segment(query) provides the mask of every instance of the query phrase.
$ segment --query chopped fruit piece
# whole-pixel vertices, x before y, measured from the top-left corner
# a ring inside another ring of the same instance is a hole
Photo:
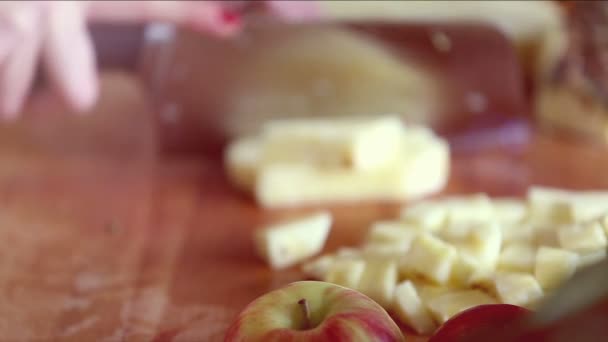
[[[454,247],[427,233],[421,233],[413,242],[409,252],[406,257],[407,261],[414,271],[432,281],[441,284],[447,282],[450,276],[452,266],[457,257],[457,253]]]
[[[594,221],[590,223],[579,225],[569,225],[561,227],[558,232],[560,246],[566,249],[582,253],[592,252],[606,248],[607,244],[606,234],[605,234],[601,225],[599,222]]]
[[[286,119],[270,121],[263,126],[263,136],[264,140],[262,158],[264,164],[304,163],[326,167],[348,168],[358,170],[371,170],[391,164],[400,151],[398,147],[402,142],[404,136],[407,132],[398,116],[389,115],[381,117],[339,119],[333,118],[311,119]]]
[[[332,219],[329,213],[323,212],[297,219],[276,224],[266,228],[257,230],[254,236],[255,246],[259,255],[273,268],[278,269],[291,266],[320,252],[324,245],[330,230]]]
[[[358,286],[365,268],[365,262],[362,260],[351,260],[345,259],[343,260],[338,260],[333,263],[327,273],[324,281],[347,287],[352,288],[357,288]]]
[[[526,272],[531,273],[534,269],[536,254],[536,248],[528,243],[513,243],[504,246],[499,258],[498,269],[505,271]]]
[[[445,206],[447,211],[447,223],[456,225],[461,224],[480,223],[484,223],[493,221],[493,215],[494,211],[490,199],[484,194],[476,194],[474,195],[448,198],[441,200],[441,204]]]
[[[551,224],[549,225],[542,225],[535,227],[534,232],[534,238],[533,242],[538,246],[543,246],[558,247],[560,246],[558,234],[557,230],[555,225]]]
[[[494,289],[501,302],[507,304],[520,305],[518,306],[528,307],[536,305],[543,295],[543,291],[537,280],[531,275],[531,274],[511,272],[513,273],[499,273],[494,276]]]
[[[597,251],[591,252],[589,253],[579,254],[577,268],[580,268],[588,266],[596,263],[606,258],[607,253],[606,250],[599,250]]]
[[[491,200],[492,204],[494,213],[494,217],[498,222],[503,223],[511,223],[509,224],[520,223],[524,219],[527,213],[527,208],[526,203],[520,200],[511,198],[498,198]]]
[[[302,265],[302,269],[303,273],[309,277],[319,280],[324,278],[330,268],[335,261],[335,257],[328,255],[324,255],[317,258]]]
[[[533,240],[534,238],[535,231],[532,225],[528,223],[524,223],[510,224],[506,223],[501,225],[501,229],[504,243],[515,242],[527,242]]]
[[[416,287],[419,295],[423,303],[427,304],[432,300],[447,293],[455,291],[451,288],[446,286],[440,286],[432,284],[424,283],[416,283]]]
[[[390,309],[392,302],[395,289],[397,282],[397,266],[395,262],[390,260],[371,259],[368,260],[364,271],[359,283],[357,290],[368,296],[385,308]]]
[[[429,301],[428,304],[429,309],[437,321],[441,323],[445,322],[455,315],[465,310],[479,305],[490,304],[497,304],[496,300],[484,292],[477,290],[462,290],[464,291],[449,292],[439,296]]]
[[[247,137],[236,140],[227,147],[225,155],[225,167],[230,181],[236,186],[245,190],[252,190],[255,185],[257,168],[259,163],[260,143],[259,138],[253,137]]]
[[[403,146],[406,152],[399,154],[399,159],[392,164],[379,169],[359,171],[349,169],[319,168],[309,164],[279,164],[265,165],[260,168],[256,188],[256,197],[259,203],[266,207],[282,207],[337,202],[351,202],[367,200],[400,200],[413,199],[439,191],[446,184],[449,168],[449,149],[444,142],[437,140],[410,146]]]
[[[537,253],[535,268],[535,277],[543,289],[554,289],[560,285],[575,273],[578,262],[578,255],[575,253],[567,250],[547,247],[540,247]]]
[[[418,333],[423,335],[432,333],[436,329],[436,325],[430,313],[419,296],[414,285],[411,281],[406,281],[399,284],[396,288],[394,298],[393,309],[397,317],[404,323],[411,327]]]
[[[358,249],[350,247],[341,247],[335,252],[335,256],[338,258],[345,259],[353,259],[360,258],[361,256],[361,251]]]
[[[386,244],[393,245],[395,244],[404,245],[406,250],[410,247],[412,241],[418,233],[417,231],[398,221],[381,221],[373,224],[368,233],[366,240],[368,244]]]
[[[368,244],[363,247],[363,256],[366,258],[388,258],[393,259],[396,261],[406,253],[409,247],[408,245],[402,244],[381,244],[375,243],[373,244]]]
[[[420,202],[412,206],[406,207],[401,211],[401,217],[404,221],[415,225],[421,228],[421,230],[425,230],[433,232],[439,230],[444,225],[447,212],[445,208],[432,201],[426,201],[424,202]]]
[[[460,248],[461,253],[467,253],[476,259],[480,268],[491,270],[495,269],[499,259],[502,240],[501,228],[496,224],[480,224],[472,227],[469,233],[467,241]]]
[[[479,266],[479,264],[477,260],[469,254],[465,253],[461,253],[459,250],[458,256],[453,265],[450,277],[450,282],[451,284],[459,287],[468,285],[471,278]]]

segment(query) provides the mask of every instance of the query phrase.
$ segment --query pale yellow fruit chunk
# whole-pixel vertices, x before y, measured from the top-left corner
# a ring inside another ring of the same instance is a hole
[[[397,267],[396,262],[389,260],[375,259],[371,259],[366,261],[366,266],[357,288],[355,289],[368,296],[387,310],[391,308],[391,306],[396,285],[398,280],[397,275]]]
[[[369,230],[366,239],[366,244],[400,246],[406,251],[410,248],[411,243],[418,233],[418,231],[398,221],[378,221],[373,224]]]
[[[362,249],[362,254],[364,258],[385,258],[392,259],[397,261],[406,254],[408,246],[404,244],[385,244],[374,243],[370,244],[366,244]]]
[[[445,142],[437,139],[404,146],[397,161],[382,168],[370,170],[357,170],[334,168],[321,168],[308,164],[278,164],[264,165],[259,171],[255,194],[259,203],[266,207],[283,207],[329,203],[350,202],[378,200],[404,200],[418,198],[438,191],[443,188],[447,181],[449,170],[449,148]]]
[[[457,225],[461,224],[482,223],[490,222],[494,221],[494,209],[489,198],[484,194],[476,194],[466,196],[450,197],[440,200],[441,205],[445,206],[447,211],[446,215],[447,223]]]
[[[320,252],[324,245],[329,233],[332,221],[331,215],[326,212],[321,212],[316,214],[275,224],[263,229],[258,229],[254,234],[254,244],[259,255],[273,268],[278,269],[288,267],[293,265]]]
[[[591,222],[591,223],[576,225],[569,225],[561,227],[558,232],[558,235],[560,246],[566,249],[582,253],[592,252],[606,248],[607,244],[606,235],[600,223],[598,222]]]
[[[406,257],[407,262],[414,271],[428,279],[439,284],[446,283],[449,279],[452,267],[457,257],[457,252],[455,248],[430,234],[424,233],[418,236],[413,242],[411,247]]]
[[[535,235],[535,229],[531,224],[522,222],[523,223],[505,223],[501,224],[501,229],[504,243],[519,242],[526,243],[533,240]]]
[[[246,137],[234,141],[226,148],[225,153],[224,162],[227,173],[230,180],[234,185],[244,190],[253,190],[256,178],[257,169],[259,165],[260,145],[260,139],[256,137]]]
[[[462,253],[469,254],[477,260],[479,267],[484,269],[493,270],[496,268],[500,254],[502,242],[502,233],[500,227],[496,224],[488,223],[490,224],[483,224],[472,227],[468,235],[467,240],[459,244],[459,251]]]
[[[464,290],[460,291],[450,292],[439,296],[431,300],[427,304],[429,309],[438,322],[443,323],[455,315],[465,310],[479,305],[490,304],[497,304],[496,300],[484,292],[477,290]]]
[[[324,281],[354,289],[358,287],[361,278],[365,269],[365,262],[362,260],[352,260],[345,259],[341,260],[336,260],[329,269],[324,279]]]
[[[512,243],[504,246],[499,257],[498,269],[504,271],[526,272],[531,273],[534,271],[536,255],[536,249],[532,244],[526,243]]]
[[[270,121],[264,124],[262,130],[263,142],[261,159],[264,164],[302,163],[327,167],[348,168],[358,170],[365,170],[376,169],[393,163],[397,154],[402,151],[399,147],[402,143],[404,128],[400,118],[394,114],[385,116],[365,118],[317,118],[295,119],[279,119]]]
[[[606,250],[597,250],[597,251],[586,253],[579,254],[577,268],[581,268],[589,266],[599,262],[606,258],[607,254]]]
[[[521,222],[525,218],[527,214],[527,206],[525,202],[517,199],[511,198],[497,198],[491,200],[494,211],[494,219],[503,224],[513,224]]]
[[[302,267],[302,272],[307,276],[319,280],[323,279],[334,262],[335,261],[335,257],[331,255],[324,255],[303,264]]]
[[[466,253],[462,253],[459,251],[458,255],[452,267],[450,278],[450,283],[458,287],[462,286],[466,286],[470,284],[471,279],[477,270],[480,268],[478,260],[470,254]]]
[[[418,227],[422,230],[426,230],[432,232],[437,231],[443,227],[447,216],[447,212],[446,208],[432,201],[423,201],[407,207],[403,208],[401,212],[401,218],[405,221]]]
[[[537,280],[543,289],[552,289],[556,288],[573,275],[576,270],[578,262],[578,255],[571,251],[561,249],[546,247],[540,247],[537,253],[534,273]]]
[[[395,290],[393,309],[398,319],[412,328],[418,333],[422,335],[427,335],[432,333],[437,327],[430,313],[420,298],[414,285],[411,281],[404,281],[397,286]]]
[[[494,289],[498,297],[502,303],[517,305],[525,307],[530,307],[536,305],[539,300],[543,297],[543,291],[539,283],[531,274],[514,272],[504,273],[500,272],[494,276]]]

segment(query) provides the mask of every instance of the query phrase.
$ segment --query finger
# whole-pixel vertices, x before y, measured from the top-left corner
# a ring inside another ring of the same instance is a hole
[[[13,119],[17,117],[27,94],[34,75],[39,49],[41,39],[38,29],[38,25],[40,18],[40,12],[34,8],[29,6],[25,6],[14,9],[8,22],[12,32],[18,42],[8,54],[0,70],[0,113],[6,119]]]
[[[50,4],[48,8],[43,54],[46,70],[50,79],[72,107],[78,111],[83,112],[88,110],[94,105],[98,95],[98,84],[94,50],[91,43],[86,26],[86,19],[79,2],[73,1],[57,1]]]
[[[208,1],[88,1],[87,6],[87,15],[91,20],[109,22],[140,22],[161,21],[188,26],[197,30],[223,36],[230,35],[240,30],[240,22],[234,11],[227,7],[222,6],[222,2]]]
[[[320,10],[317,1],[302,1],[268,0],[270,1],[265,1],[266,5],[271,13],[287,22],[303,22],[318,19],[320,15]]]

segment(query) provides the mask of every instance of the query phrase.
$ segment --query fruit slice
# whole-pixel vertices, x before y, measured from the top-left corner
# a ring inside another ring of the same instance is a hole
[[[457,253],[455,248],[439,239],[428,233],[422,233],[414,240],[409,252],[405,257],[406,265],[419,274],[432,281],[441,284],[446,283],[450,277],[451,269],[457,257]]]
[[[580,225],[576,224],[561,227],[558,231],[558,235],[560,246],[566,249],[582,253],[592,252],[605,249],[607,245],[607,241],[606,236],[600,223],[596,221]]]
[[[305,275],[314,279],[318,280],[323,279],[332,265],[335,261],[335,257],[331,255],[323,255],[302,265],[302,270]]]
[[[488,304],[486,305],[481,305],[465,310],[451,318],[440,327],[429,340],[429,342],[473,342],[490,341],[499,335],[503,341],[508,340],[507,334],[514,332],[513,329],[531,313],[529,310],[515,305],[505,304]]]
[[[561,249],[546,247],[540,247],[537,253],[534,273],[537,280],[543,289],[555,289],[575,273],[578,262],[578,255],[571,251]]]
[[[535,230],[532,224],[525,222],[519,223],[501,223],[501,229],[504,243],[517,242],[528,242],[534,239]]]
[[[475,273],[479,268],[479,264],[475,257],[467,253],[463,253],[459,251],[458,255],[452,267],[450,278],[450,284],[458,287],[465,286],[469,285],[471,279]]]
[[[231,182],[236,186],[245,190],[252,190],[254,186],[256,178],[256,171],[259,164],[260,144],[259,138],[255,137],[244,137],[233,142],[228,146],[225,152],[225,157],[224,161],[228,176]]]
[[[263,229],[257,230],[254,234],[254,241],[257,252],[272,268],[278,269],[291,266],[320,252],[324,245],[329,233],[332,221],[331,215],[326,212],[319,213],[296,219],[275,224]]]
[[[424,335],[430,334],[436,329],[436,325],[430,313],[420,298],[414,285],[411,281],[405,281],[396,286],[393,307],[393,309],[396,315],[401,321],[411,327],[418,333]]]
[[[441,204],[445,206],[447,211],[447,223],[456,225],[461,224],[480,223],[484,223],[493,221],[493,216],[494,212],[490,199],[484,194],[474,194],[474,195],[446,198],[441,200]]]
[[[446,184],[449,168],[449,149],[444,142],[436,140],[404,146],[404,152],[399,154],[400,158],[392,164],[378,169],[357,171],[359,170],[321,168],[305,164],[279,164],[265,165],[260,169],[255,194],[259,203],[266,207],[284,207],[300,205],[309,205],[336,202],[352,202],[368,200],[403,200],[416,198],[439,191]]]
[[[494,277],[494,289],[498,297],[502,303],[528,307],[536,305],[543,295],[543,291],[537,280],[531,275],[532,274],[512,272],[501,273],[496,274]]]
[[[475,306],[487,304],[495,304],[496,300],[484,292],[477,290],[464,290],[462,291],[449,292],[430,300],[427,304],[429,309],[437,321],[442,324],[455,315],[463,311]]]
[[[381,117],[359,118],[350,118],[346,119],[332,118],[280,119],[267,122],[263,127],[262,163],[267,164],[282,163],[303,163],[325,167],[333,167],[366,170],[376,169],[393,163],[397,154],[401,151],[399,147],[403,138],[404,128],[400,118],[394,114]]]
[[[365,262],[362,260],[354,260],[342,259],[334,262],[329,269],[324,279],[324,281],[332,283],[354,289],[358,287],[361,278],[365,269]]]
[[[379,221],[374,223],[369,230],[366,239],[366,243],[371,244],[386,244],[393,245],[395,244],[404,245],[406,250],[410,247],[411,243],[417,234],[418,230],[400,221]]]
[[[489,270],[493,270],[496,268],[500,254],[502,239],[502,233],[500,228],[497,224],[491,223],[472,226],[465,241],[457,244],[459,251],[464,254],[468,254],[476,260],[479,268]]]
[[[498,269],[504,271],[510,271],[532,273],[534,270],[536,254],[536,249],[532,244],[526,243],[510,243],[512,244],[505,245],[502,250],[499,258]]]
[[[376,259],[368,259],[366,266],[357,289],[358,290],[371,298],[386,309],[390,309],[392,302],[395,289],[397,282],[397,266],[395,262],[390,260]]]

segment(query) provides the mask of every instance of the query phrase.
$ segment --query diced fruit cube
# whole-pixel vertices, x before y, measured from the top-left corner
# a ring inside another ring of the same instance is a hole
[[[497,198],[492,200],[492,204],[494,213],[494,218],[499,222],[503,224],[512,224],[519,223],[526,217],[527,213],[527,207],[526,203],[518,199],[510,198]]]
[[[302,265],[302,270],[305,275],[312,278],[319,280],[324,279],[327,272],[335,261],[335,257],[330,255],[323,255]]]
[[[366,244],[362,250],[364,258],[386,258],[393,259],[396,261],[406,254],[408,250],[409,246],[405,244],[397,244],[399,243],[391,244],[381,244],[375,243],[373,244]]]
[[[252,190],[255,183],[257,170],[259,162],[260,146],[260,139],[257,137],[246,137],[234,141],[226,148],[224,161],[228,176],[228,177],[233,184],[238,187],[245,190]]]
[[[569,211],[567,205],[568,202],[572,200],[572,195],[570,192],[558,189],[535,186],[528,191],[528,199],[530,214],[530,220],[536,223],[562,224],[571,222]]]
[[[519,223],[508,224],[510,223],[500,224],[504,243],[515,242],[528,242],[533,240],[535,235],[535,230],[532,225],[528,223],[523,222]]]
[[[393,308],[396,315],[401,321],[411,327],[418,333],[424,335],[432,333],[436,329],[436,325],[429,311],[420,298],[414,285],[411,281],[406,281],[401,283],[396,287]]]
[[[534,228],[534,241],[533,239],[534,244],[538,246],[542,246],[559,247],[560,245],[559,241],[558,232],[554,224],[550,224],[548,225],[539,225]]]
[[[406,257],[413,270],[431,281],[441,284],[447,282],[450,276],[452,266],[456,259],[457,255],[456,249],[452,246],[433,236],[427,233],[423,233],[414,240],[410,249]]]
[[[345,259],[354,259],[359,258],[363,255],[359,249],[350,247],[340,247],[342,248],[337,249],[335,253],[334,254],[336,258]]]
[[[559,286],[564,281],[572,276],[576,270],[578,262],[578,255],[574,252],[562,249],[546,247],[540,247],[537,253],[535,268],[535,277],[543,289],[553,289]]]
[[[492,270],[495,269],[499,259],[502,242],[502,235],[500,227],[496,224],[489,223],[487,224],[483,224],[472,227],[467,240],[464,244],[459,244],[461,253],[469,254],[477,260],[479,267]]]
[[[543,295],[543,291],[539,283],[531,274],[512,272],[498,273],[494,276],[494,289],[498,297],[502,303],[528,307],[536,305]]]
[[[403,246],[403,249],[408,250],[412,241],[418,233],[417,231],[409,227],[398,221],[381,221],[373,224],[368,233],[366,240],[367,244],[377,244],[398,245]]]
[[[600,250],[592,252],[579,254],[577,268],[582,268],[599,262],[606,258],[607,253],[606,250]]]
[[[561,247],[570,250],[582,253],[591,252],[603,249],[605,249],[607,245],[606,235],[600,223],[595,221],[594,222],[577,225],[578,224],[564,226],[559,229],[558,236]]]
[[[465,310],[479,305],[490,304],[497,304],[496,300],[487,294],[479,290],[462,290],[464,291],[449,292],[430,300],[427,304],[431,312],[439,323],[443,323],[455,315]]]
[[[366,266],[360,280],[357,290],[365,294],[388,310],[391,306],[396,285],[397,285],[397,267],[396,262],[389,260],[375,259],[367,260]]]
[[[469,285],[471,278],[476,271],[479,267],[479,263],[474,257],[467,253],[463,253],[459,251],[458,256],[453,264],[450,279],[450,284],[457,286],[464,286]]]
[[[257,252],[272,268],[278,269],[291,266],[320,252],[324,245],[329,233],[332,221],[331,215],[326,212],[321,212],[316,214],[272,225],[266,228],[257,230],[254,234],[254,241]]]
[[[493,221],[493,217],[494,211],[490,199],[484,194],[475,194],[475,195],[446,198],[440,202],[447,208],[447,222],[451,224],[484,223]]]
[[[324,281],[347,287],[354,289],[358,287],[361,278],[365,269],[365,262],[362,260],[355,260],[343,259],[341,260],[336,260],[329,269],[324,279]]]
[[[534,269],[536,254],[536,248],[532,245],[528,243],[510,243],[512,244],[505,245],[502,250],[499,258],[498,269],[505,271],[526,272],[531,273],[535,270]]]
[[[446,208],[433,201],[425,201],[404,208],[401,213],[401,217],[404,221],[418,226],[421,230],[425,230],[433,232],[439,230],[445,222],[447,213]]]
[[[416,287],[418,294],[421,299],[423,303],[428,304],[432,300],[447,293],[455,291],[450,287],[431,284],[423,282],[415,282]]]

